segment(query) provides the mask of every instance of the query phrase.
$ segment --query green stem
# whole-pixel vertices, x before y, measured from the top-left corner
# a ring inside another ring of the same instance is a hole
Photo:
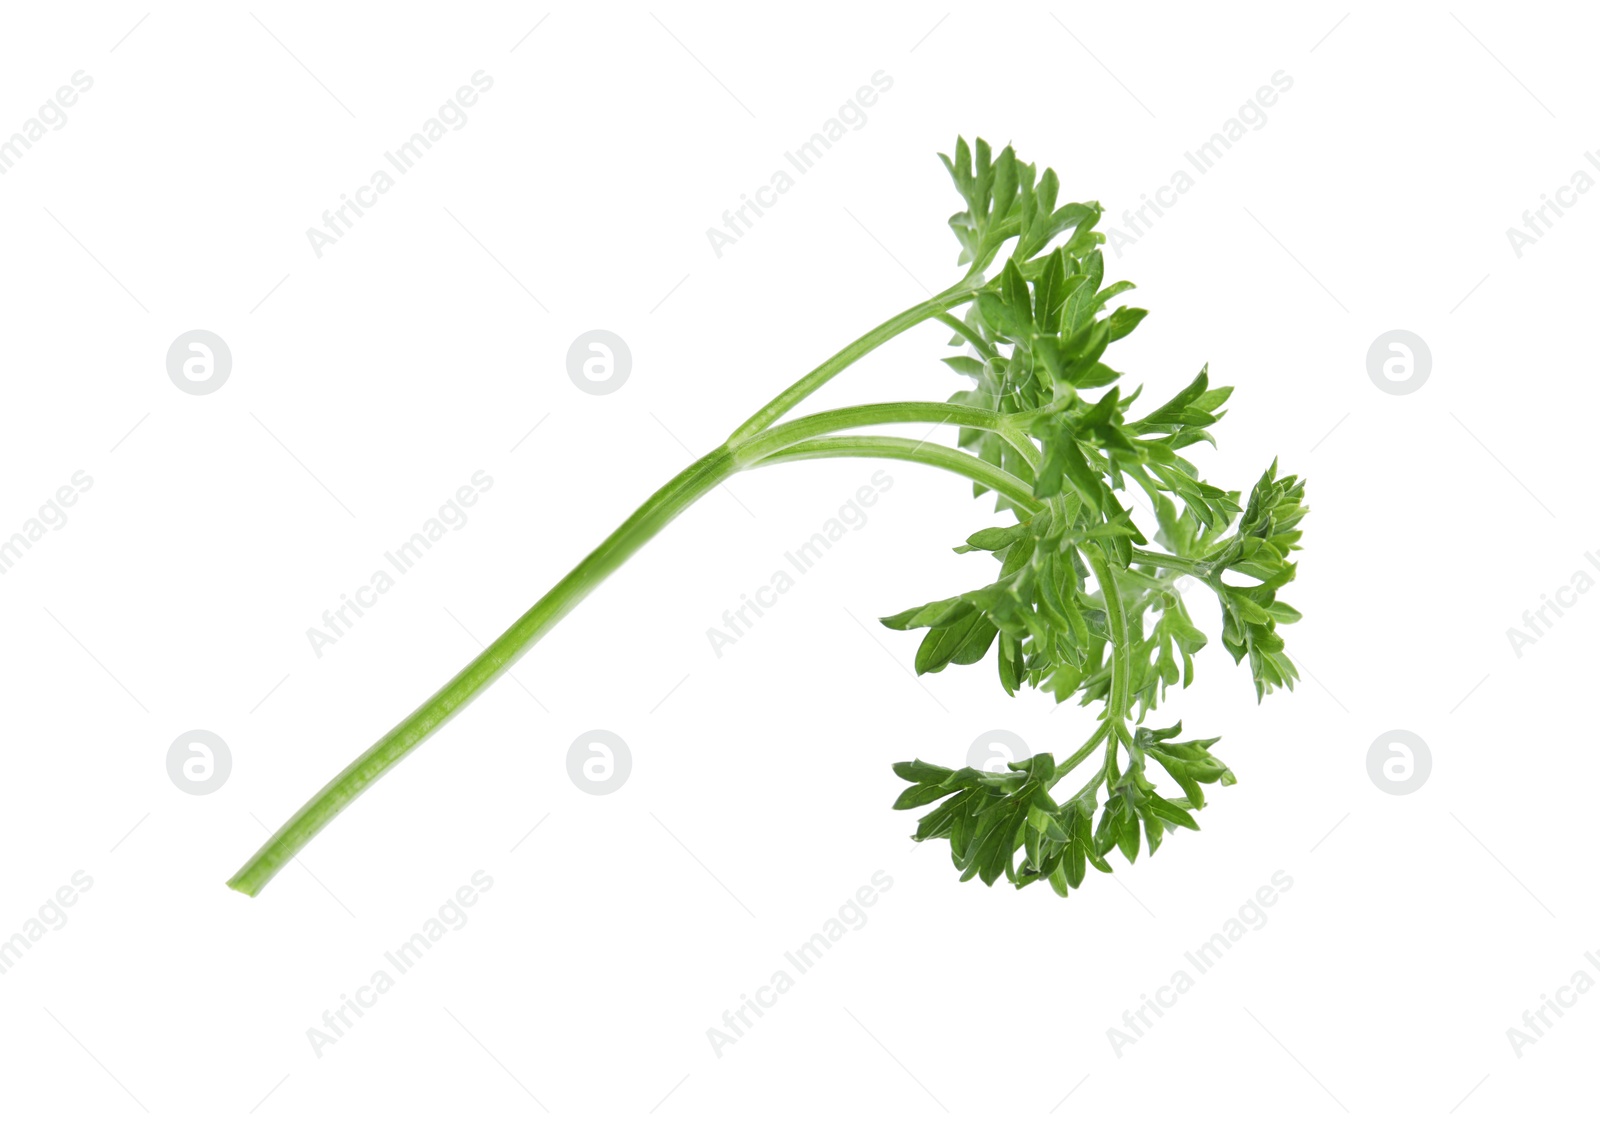
[[[936,315],[936,319],[950,327],[959,335],[966,339],[980,355],[987,359],[997,358],[998,353],[977,331],[960,319],[946,312],[942,312]]]
[[[873,457],[909,461],[938,467],[954,472],[1007,497],[1023,511],[1031,514],[1044,508],[1034,497],[1028,483],[978,458],[944,446],[905,438],[882,436],[833,436],[794,443],[758,463],[763,466],[784,462],[835,457]]]
[[[254,897],[316,834],[364,791],[478,695],[636,551],[705,493],[743,468],[783,461],[846,456],[893,458],[939,466],[1003,494],[1026,513],[1039,510],[1030,484],[977,458],[944,446],[891,437],[821,437],[834,429],[890,422],[948,422],[998,432],[1034,465],[1038,452],[1020,431],[994,413],[948,404],[879,404],[811,416],[765,432],[786,413],[846,367],[896,335],[974,297],[984,282],[972,272],[961,283],[872,329],[791,386],[740,427],[727,443],[690,465],[659,490],[507,630],[425,702],[344,769],[276,831],[228,884]]]
[[[971,299],[981,286],[981,280],[970,277],[941,293],[887,320],[848,345],[786,389],[735,430],[728,440],[728,445],[737,445],[765,430],[843,370],[884,343],[912,327]]]
[[[530,609],[450,681],[342,771],[276,831],[227,884],[253,897],[323,828],[349,804],[479,694],[635,552],[708,491],[747,465],[839,456],[893,458],[937,466],[959,474],[1007,496],[1029,511],[1039,508],[1027,483],[970,455],[940,445],[888,437],[835,437],[810,439],[791,444],[755,463],[749,457],[755,443],[736,450],[723,446],[695,462],[659,490]]]
[[[1202,562],[1140,548],[1132,548],[1133,562],[1149,564],[1185,574],[1208,581],[1211,576],[1210,570],[1206,568]]]
[[[1131,675],[1131,652],[1126,611],[1112,564],[1098,549],[1091,549],[1083,552],[1099,585],[1105,606],[1112,653],[1111,662],[1111,685],[1107,700],[1107,720],[1111,725],[1111,734],[1107,746],[1107,777],[1114,781],[1116,777],[1115,752],[1119,736],[1129,749],[1130,759],[1134,753],[1126,728]]]
[[[230,887],[254,897],[295,854],[352,801],[479,694],[636,551],[701,496],[737,471],[733,453],[723,446],[690,465],[659,490],[530,609],[438,691],[342,771],[276,831],[228,883]]]
[[[1054,776],[1050,784],[1050,789],[1059,784],[1072,770],[1086,759],[1101,742],[1105,740],[1111,729],[1111,723],[1108,716],[1095,730],[1088,740],[1068,759],[1057,765]]]
[[[734,451],[741,468],[767,459],[782,449],[807,439],[862,427],[898,423],[931,423],[995,432],[1033,466],[1040,457],[1039,452],[1011,423],[1005,415],[980,408],[941,402],[907,401],[855,406],[808,415],[770,428],[759,435],[735,445]]]
[[[1124,576],[1148,592],[1152,592],[1182,597],[1174,583],[1167,579],[1148,574],[1131,568]]]

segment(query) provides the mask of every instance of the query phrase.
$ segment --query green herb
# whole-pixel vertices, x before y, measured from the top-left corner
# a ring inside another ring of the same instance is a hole
[[[957,552],[990,551],[1001,566],[995,583],[885,618],[891,629],[925,629],[915,660],[919,674],[977,662],[993,651],[1008,695],[1025,685],[1099,708],[1098,725],[1080,748],[1060,760],[1040,753],[999,773],[905,761],[893,769],[908,783],[895,808],[941,803],[918,822],[915,839],[947,838],[960,876],[992,883],[1002,874],[1019,887],[1044,878],[1063,897],[1115,850],[1135,861],[1142,837],[1152,855],[1170,829],[1194,829],[1206,786],[1235,779],[1210,750],[1216,739],[1180,740],[1181,726],[1137,727],[1170,687],[1192,682],[1192,655],[1207,642],[1189,616],[1179,587],[1187,576],[1221,601],[1223,645],[1238,663],[1248,658],[1258,697],[1297,678],[1276,627],[1299,617],[1277,594],[1294,576],[1305,485],[1271,466],[1240,509],[1240,495],[1208,485],[1181,452],[1210,438],[1231,389],[1211,387],[1205,370],[1164,405],[1142,416],[1103,357],[1109,345],[1137,328],[1146,311],[1106,305],[1132,284],[1104,283],[1098,203],[1057,204],[1057,174],[959,139],[953,157],[942,158],[967,206],[950,219],[966,271],[952,287],[882,323],[801,378],[656,493],[470,664],[331,781],[266,842],[228,884],[253,896],[344,807],[488,686],[623,562],[701,496],[740,470],[803,459],[838,457],[898,459],[940,467],[970,479],[976,496],[991,492],[1011,523],[975,532]],[[965,352],[944,361],[975,384],[947,401],[867,404],[781,421],[812,393],[887,340],[932,319],[947,325]],[[958,446],[838,432],[904,422],[955,426]],[[1122,502],[1141,494],[1155,521],[1153,548]],[[1051,794],[1086,762],[1093,772],[1062,801]],[[1163,797],[1148,774],[1153,762],[1177,791]]]

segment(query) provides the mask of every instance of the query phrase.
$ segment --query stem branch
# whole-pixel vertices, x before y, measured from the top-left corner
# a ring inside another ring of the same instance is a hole
[[[971,299],[981,284],[981,279],[965,279],[947,290],[889,319],[845,347],[786,389],[747,420],[730,437],[727,444],[736,445],[765,430],[846,368],[884,343],[910,328]]]
[[[1083,552],[1099,585],[1104,602],[1111,647],[1111,685],[1107,700],[1106,720],[1112,726],[1107,745],[1107,778],[1116,779],[1115,753],[1119,736],[1129,749],[1130,759],[1133,754],[1132,742],[1128,737],[1125,720],[1127,714],[1131,675],[1131,651],[1126,613],[1115,573],[1109,560],[1096,548]]]
[[[949,404],[925,403],[876,404],[813,415],[773,429],[772,424],[849,365],[898,334],[973,298],[984,282],[972,272],[957,285],[877,326],[797,381],[738,428],[728,442],[687,467],[652,496],[523,615],[432,696],[352,762],[284,823],[227,884],[253,897],[334,817],[448,720],[480,694],[627,559],[704,494],[743,468],[783,461],[846,456],[893,458],[937,466],[958,473],[1011,499],[1024,512],[1038,511],[1030,483],[974,457],[944,446],[891,437],[843,437],[829,434],[836,429],[896,422],[949,423],[997,432],[1033,466],[1038,452],[1015,427],[995,413]]]
[[[902,423],[929,423],[990,431],[999,435],[1032,467],[1038,464],[1040,453],[1013,425],[1005,415],[981,408],[942,402],[906,401],[855,406],[811,414],[770,428],[758,435],[732,446],[740,468],[770,459],[772,455],[801,441],[865,426]]]
[[[758,463],[763,466],[784,462],[834,457],[873,457],[909,461],[938,467],[954,472],[1007,497],[1023,511],[1032,514],[1043,507],[1033,496],[1029,484],[999,468],[963,452],[940,445],[904,438],[885,436],[830,436],[792,444]]]

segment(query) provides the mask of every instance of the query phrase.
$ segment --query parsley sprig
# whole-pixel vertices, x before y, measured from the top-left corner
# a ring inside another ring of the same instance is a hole
[[[1063,897],[1117,851],[1131,862],[1176,828],[1195,830],[1207,787],[1235,777],[1210,751],[1216,739],[1181,740],[1181,723],[1154,730],[1140,725],[1171,687],[1191,685],[1195,653],[1207,642],[1185,605],[1185,576],[1212,592],[1221,605],[1223,645],[1239,664],[1248,659],[1258,698],[1298,677],[1276,628],[1300,616],[1278,596],[1294,576],[1305,483],[1270,467],[1247,497],[1209,485],[1182,452],[1211,438],[1232,389],[1212,387],[1205,369],[1168,402],[1143,416],[1103,356],[1143,321],[1145,310],[1110,304],[1132,283],[1105,283],[1097,202],[1058,204],[1059,179],[981,141],[958,140],[953,156],[941,156],[966,206],[950,219],[966,272],[947,290],[889,319],[805,374],[747,420],[720,446],[675,476],[444,687],[347,767],[285,823],[231,880],[230,886],[253,896],[349,803],[492,683],[631,555],[704,494],[737,472],[782,462],[837,457],[898,459],[939,467],[967,478],[1010,522],[973,532],[956,552],[989,552],[1000,566],[995,582],[883,618],[892,630],[925,630],[914,661],[919,675],[995,657],[1002,688],[1013,695],[1024,685],[1097,709],[1097,725],[1082,746],[1061,758],[1042,752],[999,772],[947,768],[916,760],[893,767],[909,785],[894,805],[901,810],[939,803],[918,822],[914,837],[947,839],[962,880],[1006,878],[1019,887],[1044,879]],[[858,360],[910,328],[936,319],[963,351],[944,362],[973,383],[946,401],[874,403],[788,418],[799,404]],[[908,422],[956,427],[955,445],[849,431]],[[1147,539],[1125,501],[1147,508],[1155,523]]]

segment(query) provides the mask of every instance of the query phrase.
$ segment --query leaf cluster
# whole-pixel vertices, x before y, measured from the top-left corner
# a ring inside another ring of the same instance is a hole
[[[1106,363],[1107,348],[1143,323],[1145,310],[1111,303],[1133,284],[1106,281],[1097,203],[1057,205],[1058,177],[1019,161],[1009,146],[995,158],[986,142],[958,140],[954,157],[942,158],[967,207],[950,219],[965,262],[979,273],[1012,244],[994,278],[979,287],[951,343],[968,347],[943,362],[972,382],[950,401],[998,414],[997,426],[962,428],[959,445],[1025,484],[1029,492],[995,499],[1013,522],[975,532],[956,552],[989,552],[1000,566],[994,582],[885,617],[892,630],[925,630],[914,662],[919,675],[978,662],[995,652],[1001,686],[1013,695],[1023,684],[1100,709],[1099,743],[1060,762],[1043,753],[998,774],[912,762],[895,765],[909,787],[896,808],[944,800],[918,824],[916,839],[948,838],[957,868],[990,884],[1002,874],[1019,887],[1045,877],[1063,896],[1114,847],[1133,861],[1141,835],[1152,854],[1171,828],[1197,829],[1190,812],[1202,806],[1201,784],[1233,782],[1233,775],[1208,751],[1215,740],[1176,741],[1182,726],[1130,731],[1174,689],[1192,685],[1195,655],[1208,643],[1184,601],[1192,589],[1210,590],[1220,605],[1222,645],[1238,664],[1248,660],[1258,698],[1298,679],[1277,628],[1300,617],[1279,595],[1294,578],[1305,483],[1270,466],[1241,503],[1241,493],[1208,484],[1190,456],[1223,417],[1232,388],[1213,386],[1205,368],[1172,397],[1148,413],[1140,410],[1141,387],[1122,391],[1123,374]],[[1058,806],[1050,791],[1091,752],[1103,749],[1103,763],[1071,801]],[[1153,762],[1184,794],[1163,799],[1145,774]],[[1142,532],[1132,508],[1146,509],[1154,527]]]
[[[936,802],[940,805],[919,819],[914,840],[947,839],[961,880],[979,879],[991,886],[1002,874],[1018,888],[1045,879],[1062,898],[1080,886],[1088,867],[1112,873],[1111,855],[1119,850],[1131,865],[1144,849],[1153,856],[1171,830],[1200,829],[1192,813],[1206,805],[1201,783],[1232,784],[1234,776],[1208,752],[1215,739],[1173,742],[1182,725],[1156,731],[1139,728],[1133,740],[1139,755],[1159,761],[1184,792],[1181,797],[1162,797],[1140,767],[1110,785],[1104,806],[1098,804],[1098,780],[1061,804],[1049,792],[1062,775],[1053,756],[1045,752],[1008,765],[1006,772],[988,772],[969,767],[954,770],[919,760],[894,764],[895,773],[912,784],[897,798],[894,809],[910,809]]]

